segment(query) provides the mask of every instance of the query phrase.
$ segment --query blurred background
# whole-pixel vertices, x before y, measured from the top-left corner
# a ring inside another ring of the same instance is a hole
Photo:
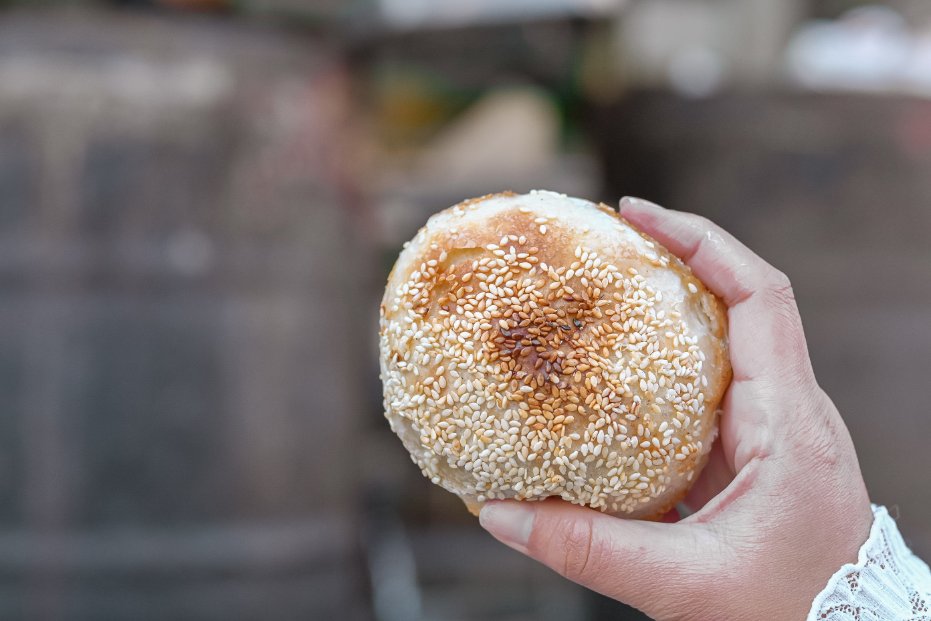
[[[931,5],[923,0],[866,4],[851,0],[478,0],[438,3],[427,0],[167,0],[2,2],[0,14],[0,618],[47,620],[252,620],[493,621],[641,619],[636,613],[577,587],[492,541],[456,499],[423,479],[383,420],[376,350],[377,303],[397,250],[433,212],[472,195],[543,187],[614,204],[625,194],[712,217],[789,275],[795,284],[816,372],[849,424],[873,499],[893,507],[906,538],[920,555],[931,558],[931,418],[925,398],[931,341]]]

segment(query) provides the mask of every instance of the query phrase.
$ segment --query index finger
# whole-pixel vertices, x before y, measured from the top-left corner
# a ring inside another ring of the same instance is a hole
[[[786,373],[796,380],[799,374],[813,378],[801,321],[788,278],[728,233],[710,221],[697,215],[669,210],[639,199],[626,198],[621,201],[621,215],[640,230],[654,238],[685,262],[697,277],[728,305],[730,350],[735,381],[751,380],[767,375],[773,378],[786,378]]]

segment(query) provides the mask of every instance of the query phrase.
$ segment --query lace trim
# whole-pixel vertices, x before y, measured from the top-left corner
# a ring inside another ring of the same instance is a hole
[[[873,505],[874,520],[868,539],[859,550],[857,563],[845,565],[833,575],[825,588],[814,600],[806,621],[931,621],[931,569],[909,550],[885,507]]]

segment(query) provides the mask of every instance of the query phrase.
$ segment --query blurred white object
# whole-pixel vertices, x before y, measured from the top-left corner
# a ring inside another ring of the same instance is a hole
[[[725,64],[721,53],[708,47],[700,46],[686,48],[678,51],[672,56],[668,68],[668,75],[670,84],[674,91],[684,96],[697,98],[710,96],[720,89],[725,77]]]
[[[850,11],[836,21],[814,21],[804,24],[791,39],[786,52],[786,66],[789,76],[795,82],[810,89],[883,93],[905,93],[931,95],[931,33],[920,36],[910,31],[907,21],[892,8],[881,6],[867,6]]]
[[[391,28],[406,30],[427,27],[458,26],[481,23],[522,20],[558,16],[602,17],[613,14],[626,4],[626,0],[473,0],[458,2],[437,2],[433,0],[378,0],[378,5],[384,22]]]
[[[619,61],[628,67],[626,72],[637,83],[652,86],[670,86],[678,92],[694,96],[707,96],[717,89],[731,71],[726,56],[731,19],[724,6],[675,0],[654,0],[633,5],[624,20],[619,23],[619,38],[621,46]]]
[[[912,49],[903,72],[904,81],[908,92],[919,96],[931,97],[931,29],[917,36],[913,40]]]
[[[631,3],[618,25],[618,62],[623,68],[622,77],[629,85],[668,88],[685,97],[705,97],[713,94],[729,83],[766,83],[779,74],[784,43],[800,11],[800,0],[718,0],[714,2],[703,2],[692,0],[643,0]]]

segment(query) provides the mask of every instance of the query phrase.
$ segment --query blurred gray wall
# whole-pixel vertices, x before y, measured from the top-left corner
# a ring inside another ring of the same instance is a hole
[[[232,21],[60,11],[0,16],[0,535],[0,617],[42,619],[356,619],[366,614],[355,561],[352,502],[355,483],[348,445],[360,408],[352,370],[358,367],[358,285],[362,259],[351,244],[352,191],[341,170],[335,137],[345,123],[345,71],[325,47],[268,26],[246,26]]]

